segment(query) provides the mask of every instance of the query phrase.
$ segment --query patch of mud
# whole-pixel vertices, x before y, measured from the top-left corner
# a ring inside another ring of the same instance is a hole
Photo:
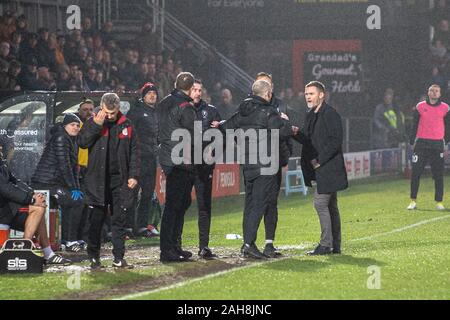
[[[238,249],[230,248],[217,247],[212,249],[214,253],[218,255],[218,259],[210,260],[199,259],[197,255],[197,248],[185,248],[185,250],[189,250],[194,254],[189,262],[167,264],[177,268],[178,270],[159,275],[155,277],[148,276],[132,282],[121,284],[111,288],[106,288],[90,292],[74,292],[57,298],[60,299],[83,300],[89,300],[104,299],[153,290],[171,285],[191,279],[202,277],[210,274],[228,270],[260,262],[261,260],[244,259],[240,254]],[[130,263],[134,265],[134,269],[156,268],[163,265],[159,260],[159,247],[155,246],[148,246],[132,245],[127,247],[125,258]],[[93,274],[103,272],[115,273],[116,272],[126,272],[130,270],[119,270],[115,269],[111,266],[112,260],[111,248],[106,247],[102,250],[101,263],[106,267],[98,271],[90,271],[88,262],[81,262],[85,265],[77,265],[46,268],[46,272],[73,272],[78,271]],[[81,261],[88,258],[86,254],[72,254],[66,253],[65,256],[74,261]],[[288,252],[289,249],[283,252],[283,257],[288,257],[296,255],[292,252]]]

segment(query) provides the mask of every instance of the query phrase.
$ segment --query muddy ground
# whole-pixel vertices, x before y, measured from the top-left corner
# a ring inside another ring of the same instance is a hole
[[[58,299],[92,300],[119,297],[131,294],[153,290],[171,285],[188,280],[219,272],[260,262],[260,260],[256,260],[246,259],[241,256],[238,249],[230,248],[217,247],[212,249],[219,257],[213,260],[207,260],[199,259],[197,255],[197,248],[185,248],[185,250],[189,250],[194,253],[191,262],[185,262],[181,264],[170,264],[181,267],[177,271],[165,273],[156,277],[148,277],[148,279],[125,283],[111,288],[105,288],[97,291],[85,292],[75,292],[58,297]],[[105,272],[123,272],[115,270],[111,265],[112,259],[111,246],[106,245],[102,250],[102,254],[101,259],[104,266],[100,271],[91,271],[87,262],[87,257],[86,253],[73,253],[63,252],[63,255],[75,262],[74,265],[63,267],[49,267],[44,272],[66,272],[78,270],[84,273]],[[126,259],[130,263],[134,265],[134,269],[155,268],[162,265],[159,259],[159,245],[127,245]],[[283,253],[283,258],[289,258],[296,254],[292,251],[299,248],[285,247]]]

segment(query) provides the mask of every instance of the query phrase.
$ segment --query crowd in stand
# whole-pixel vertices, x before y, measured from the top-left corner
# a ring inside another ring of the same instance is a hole
[[[209,96],[206,91],[205,97],[207,101],[216,98],[215,103],[220,105],[224,87],[220,82],[220,73],[217,67],[217,56],[212,49],[201,62],[194,53],[192,41],[186,40],[184,45],[173,52],[162,49],[159,37],[154,31],[151,23],[143,23],[141,32],[137,34],[134,40],[124,44],[117,41],[113,23],[109,21],[105,23],[100,30],[95,28],[90,18],[84,18],[80,30],[74,30],[65,35],[62,31],[52,32],[45,28],[41,28],[35,33],[29,30],[27,17],[23,15],[17,16],[8,10],[0,19],[0,90],[47,90],[70,91],[114,91],[119,93],[127,91],[137,91],[146,81],[158,84],[159,96],[162,97],[171,92],[177,74],[184,70],[188,70],[198,75],[216,90]]]
[[[430,24],[433,28],[433,36],[430,45],[430,64],[431,76],[427,84],[430,85],[435,83],[440,85],[444,89],[448,89],[448,82],[450,79],[450,32],[450,7],[447,0],[438,0],[436,3],[434,8],[430,11]]]

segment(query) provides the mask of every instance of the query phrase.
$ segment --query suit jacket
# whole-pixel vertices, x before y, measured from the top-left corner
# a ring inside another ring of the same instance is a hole
[[[303,144],[301,160],[301,165],[306,185],[311,187],[311,181],[315,180],[317,184],[317,190],[319,194],[324,194],[331,193],[346,189],[348,185],[346,169],[344,161],[342,149],[343,137],[343,130],[341,118],[334,108],[324,102],[318,113],[309,112],[306,118],[304,128],[293,138]],[[317,170],[313,169],[310,161],[316,158],[320,166]]]

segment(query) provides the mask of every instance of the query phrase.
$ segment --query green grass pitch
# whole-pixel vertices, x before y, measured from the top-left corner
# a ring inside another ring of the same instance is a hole
[[[138,299],[262,299],[266,300],[281,299],[450,299],[450,211],[434,211],[434,184],[430,177],[423,177],[418,202],[419,209],[411,212],[405,209],[408,204],[409,182],[403,179],[385,180],[369,180],[362,182],[352,183],[350,189],[339,194],[339,202],[341,213],[343,242],[342,246],[343,254],[321,257],[308,257],[303,254],[318,242],[320,234],[318,218],[312,206],[312,197],[295,194],[288,197],[279,196],[279,220],[275,245],[286,249],[284,258],[234,268],[219,274],[210,274],[170,283],[157,285],[152,292],[130,297]],[[161,265],[153,254],[152,261],[148,266],[124,272],[81,273],[79,294],[108,290],[110,295],[98,298],[120,298],[129,295],[134,284],[139,288],[139,282],[156,280],[163,276],[194,270],[206,262],[192,262],[179,265]],[[74,291],[67,286],[70,273],[64,272],[54,273],[48,272],[43,275],[31,276],[0,276],[0,299],[35,299],[76,298]],[[213,214],[210,247],[237,253],[243,240],[228,240],[224,237],[229,233],[242,234],[242,219],[243,197],[235,197],[213,201]],[[197,230],[196,207],[195,202],[186,217],[183,241],[186,247],[196,251],[198,234]],[[156,240],[137,240],[130,244],[155,250]],[[262,247],[264,241],[264,227],[261,223],[257,244]],[[127,291],[113,290],[128,285]],[[450,208],[450,203],[444,199],[444,203]],[[446,181],[446,190],[450,186]]]

